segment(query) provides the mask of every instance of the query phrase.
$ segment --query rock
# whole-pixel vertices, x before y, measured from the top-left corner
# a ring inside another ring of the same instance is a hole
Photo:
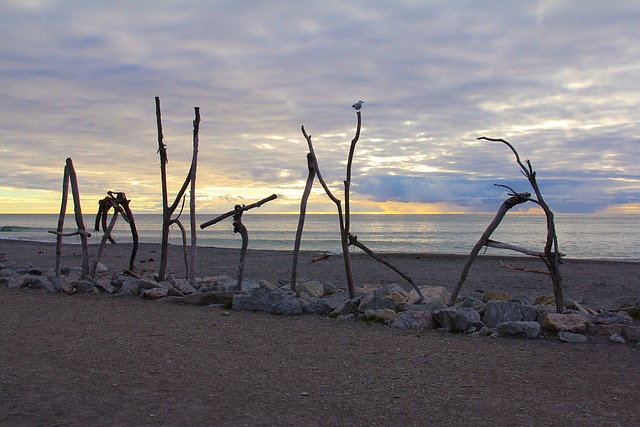
[[[384,295],[377,295],[373,293],[368,293],[370,294],[365,294],[359,304],[358,309],[361,312],[365,312],[366,310],[370,310],[389,309],[395,311],[396,303],[395,301],[389,298]]]
[[[487,290],[483,292],[482,299],[483,302],[496,301],[508,301],[512,299],[511,295],[507,293],[494,291],[492,290]]]
[[[214,292],[206,292],[190,294],[184,296],[182,300],[183,303],[194,305],[225,305],[230,304],[233,299],[235,295],[239,295],[237,291],[216,291]]]
[[[560,331],[557,335],[560,341],[571,343],[583,343],[587,342],[587,337],[581,334],[578,334],[565,331]]]
[[[394,327],[405,330],[408,329],[413,330],[434,329],[434,322],[432,313],[428,311],[422,311],[409,310],[411,311],[406,311],[400,314],[391,324]]]
[[[552,295],[549,295],[545,296],[540,296],[535,299],[532,305],[541,306],[555,307],[555,297]]]
[[[495,328],[497,332],[500,336],[510,336],[531,338],[535,338],[539,335],[540,331],[540,324],[535,321],[508,321],[497,324]]]
[[[451,298],[451,294],[443,287],[439,286],[419,286],[419,288],[425,298],[423,303],[427,304],[429,303],[436,302],[440,303],[444,306],[446,306]],[[415,289],[412,289],[409,295],[409,303],[412,304],[416,302],[419,298],[419,297]]]
[[[627,341],[634,342],[640,342],[640,326],[630,325],[625,325],[622,332],[623,338],[624,336]]]
[[[486,304],[482,301],[478,299],[470,297],[465,297],[460,299],[456,302],[455,306],[465,308],[470,308],[474,310],[479,312],[483,312]]]
[[[47,277],[43,276],[36,276],[28,275],[27,277],[29,278],[31,286],[41,289],[45,290],[51,293],[55,293],[57,290],[54,285]]]
[[[435,311],[433,314],[434,320],[444,329],[451,332],[474,332],[481,329],[484,325],[481,321],[479,313],[469,308],[452,307],[448,307]]]
[[[353,313],[357,312],[361,301],[364,295],[359,295],[352,299],[348,299],[335,309],[331,314],[338,315],[344,315],[349,313]]]
[[[235,295],[233,299],[233,308],[239,310],[262,311],[278,314],[282,314],[289,315],[302,313],[302,305],[293,292],[284,290],[280,288],[266,286],[262,286],[252,291],[250,295]]]
[[[574,313],[567,314],[553,313],[546,313],[543,318],[542,327],[549,330],[577,333],[586,332],[589,319],[580,314]]]
[[[26,263],[28,264],[23,264],[15,266],[11,269],[16,273],[22,275],[28,275],[26,274],[35,275],[42,275],[44,271],[39,267],[31,263]]]
[[[0,284],[8,284],[12,278],[13,278],[19,275],[11,269],[7,268],[3,269],[0,269]]]
[[[615,343],[626,343],[626,341],[624,337],[616,333],[612,333],[608,338],[608,341]]]
[[[344,290],[340,288],[329,282],[325,282],[323,285],[324,289],[323,295],[328,296],[339,293],[343,291]]]
[[[10,279],[7,285],[10,288],[15,288],[28,287],[30,283],[30,281],[27,275],[25,274],[21,274]]]
[[[340,306],[340,305],[349,300],[349,297],[346,291],[335,293],[321,299],[326,303],[326,304],[334,310]]]
[[[197,293],[198,291],[188,280],[184,279],[175,279],[173,285],[177,290],[186,295],[191,294]]]
[[[61,291],[62,291],[69,294],[74,292],[76,290],[75,289],[64,277],[60,276],[55,276],[51,278],[51,281],[56,289],[56,290]]]
[[[147,299],[158,299],[163,298],[168,296],[169,292],[169,288],[166,288],[159,287],[155,288],[149,289],[144,289],[141,293],[141,297]]]
[[[531,322],[536,321],[539,315],[539,311],[533,307],[524,305],[518,303],[498,300],[492,300],[487,303],[484,308],[484,312],[482,316],[482,321],[486,326],[491,328],[495,327],[500,323],[513,321],[516,322]]]
[[[640,320],[640,297],[632,296],[624,296],[616,298],[609,303],[610,311],[623,311],[630,315],[634,320]]]
[[[327,315],[333,311],[335,307],[328,305],[325,299],[321,298],[308,297],[302,299],[303,311],[304,313],[313,314],[323,315]]]
[[[302,297],[306,297],[321,298],[324,294],[324,286],[318,281],[308,281],[297,285],[297,290]]]
[[[109,269],[106,265],[100,262],[98,262],[96,266],[96,273],[100,273],[107,272]]]
[[[602,335],[607,335],[618,334],[622,335],[625,325],[617,323],[618,324],[593,324],[593,323],[589,325],[589,331],[595,330],[596,333]]]
[[[399,316],[394,310],[388,309],[378,309],[374,310],[365,310],[365,317],[369,319],[379,320],[385,322],[394,320]]]
[[[100,278],[95,281],[95,286],[99,288],[108,293],[115,293],[115,289],[111,284],[111,280],[105,277],[101,278]]]
[[[76,284],[76,289],[80,292],[90,293],[94,291],[95,286],[93,282],[89,280],[83,279],[79,280]]]

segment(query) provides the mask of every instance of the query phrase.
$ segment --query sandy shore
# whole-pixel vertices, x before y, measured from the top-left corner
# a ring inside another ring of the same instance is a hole
[[[640,348],[631,344],[616,345],[597,339],[584,344],[566,344],[552,338],[529,340],[477,338],[431,331],[406,333],[386,326],[334,320],[310,315],[289,317],[243,312],[222,316],[222,309],[176,305],[107,296],[50,294],[33,290],[14,290],[1,287],[0,300],[0,425],[394,425],[639,425]],[[565,295],[593,308],[604,307],[616,296],[640,294],[640,263],[566,260],[563,269]],[[538,259],[504,257],[479,257],[461,293],[478,296],[480,291],[490,289],[531,296],[552,294],[548,276],[503,268],[500,261],[511,267],[544,270]],[[418,284],[440,285],[451,289],[457,280],[466,257],[420,254],[389,254],[384,257],[411,275]],[[245,278],[276,281],[290,278],[291,253],[251,250],[246,261]],[[32,263],[43,268],[54,268],[54,245],[0,240],[0,264]],[[235,278],[239,250],[199,248],[198,276],[226,274]],[[300,260],[299,277],[344,284],[344,273],[340,256],[312,263],[318,254],[305,252]],[[393,271],[357,252],[352,259],[357,284],[383,284],[403,281]],[[115,271],[127,267],[130,245],[107,246],[102,262]],[[160,257],[158,245],[142,245],[137,258],[139,270],[156,271]],[[80,246],[64,246],[64,266],[80,266]],[[184,275],[179,248],[172,247],[169,269],[179,276]]]

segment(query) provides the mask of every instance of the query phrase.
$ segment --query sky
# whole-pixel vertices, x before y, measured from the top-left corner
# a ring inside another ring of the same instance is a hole
[[[259,213],[297,213],[307,176],[307,144],[301,133],[302,124],[312,137],[322,175],[336,197],[343,201],[347,157],[357,122],[353,102],[364,99],[361,135],[355,150],[350,198],[353,213],[493,213],[509,193],[500,183],[520,192],[532,191],[506,145],[476,139],[481,136],[507,139],[534,168],[545,200],[555,213],[640,213],[640,30],[640,2],[586,0],[564,1],[463,1],[365,0],[281,1],[1,0],[0,5],[0,213],[59,213],[65,158],[72,157],[77,172],[83,212],[92,213],[108,190],[126,192],[134,213],[161,213],[162,203],[154,97],[161,99],[170,202],[185,180],[192,156],[194,106],[201,109],[196,200],[198,213],[222,213],[277,193],[278,199],[261,206]],[[316,179],[308,211],[324,214],[337,210]],[[518,206],[520,212],[535,210],[534,203]]]

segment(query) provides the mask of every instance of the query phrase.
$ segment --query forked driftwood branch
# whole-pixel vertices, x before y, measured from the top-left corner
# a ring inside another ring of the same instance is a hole
[[[248,246],[248,231],[242,222],[242,215],[245,211],[262,206],[263,204],[268,202],[277,198],[277,194],[272,194],[272,195],[257,202],[249,205],[236,205],[233,210],[219,216],[200,225],[200,228],[203,229],[219,222],[229,217],[233,216],[234,233],[239,233],[242,239],[242,243],[240,259],[238,268],[238,272],[236,290],[240,291],[242,287],[244,265]]]
[[[68,236],[79,235],[81,242],[83,254],[82,272],[83,276],[89,274],[89,261],[88,238],[92,235],[86,229],[82,214],[77,177],[71,158],[67,158],[64,170],[61,207],[57,228],[57,230],[48,232],[56,235],[56,261],[55,272],[56,276],[60,276],[61,266],[62,238]],[[68,233],[64,233],[64,223],[66,212],[69,184],[71,185],[74,208],[74,212],[77,228],[76,232]]]
[[[518,153],[511,143],[503,139],[488,138],[483,136],[477,139],[503,143],[508,146],[514,155],[522,173],[527,178],[537,198],[532,198],[530,193],[516,193],[512,190],[511,198],[503,203],[495,218],[471,252],[468,258],[458,283],[451,297],[450,305],[453,305],[466,278],[472,262],[482,246],[487,246],[501,247],[514,250],[539,257],[546,265],[552,280],[557,312],[561,313],[564,309],[562,286],[562,279],[560,268],[562,255],[559,250],[557,236],[555,228],[554,215],[548,205],[544,200],[536,179],[536,174],[529,160],[522,162]],[[546,243],[542,253],[528,250],[510,245],[500,244],[496,246],[497,241],[487,245],[490,236],[509,209],[517,204],[524,203],[530,201],[542,207],[546,217],[547,229]]]
[[[333,201],[337,208],[339,222],[342,252],[347,282],[347,287],[350,298],[355,297],[355,289],[351,264],[348,236],[350,220],[343,215],[342,204],[341,200],[334,196],[322,176],[315,153],[312,141],[311,136],[306,133],[304,126],[301,126],[301,131],[307,142],[309,149],[308,157],[309,175],[307,182],[307,187],[313,180],[313,175],[316,175],[327,196]],[[360,134],[361,124],[361,112],[357,110],[357,125],[356,134],[351,143],[349,159],[347,168],[347,180],[344,181],[345,187],[345,200],[348,201],[348,192],[350,184],[351,168],[353,153]],[[306,206],[310,191],[304,192],[301,204],[301,216],[299,222],[299,231],[304,223],[304,216],[306,212]],[[294,255],[293,266],[297,268],[297,261],[300,242],[299,239],[301,232],[296,235],[295,247],[298,251],[294,249]],[[295,269],[292,273],[292,281],[291,285],[294,290],[296,285],[295,280]],[[347,212],[349,212],[348,203],[347,204]]]
[[[199,107],[194,107],[195,114],[195,118],[193,122],[194,129],[193,134],[193,152],[191,164],[189,171],[181,188],[177,194],[173,203],[169,205],[168,198],[166,164],[168,163],[168,159],[166,146],[163,142],[162,122],[160,104],[160,97],[155,98],[156,109],[158,140],[158,151],[160,159],[163,205],[161,256],[158,278],[161,282],[165,278],[168,258],[168,249],[169,233],[171,225],[175,224],[180,228],[182,235],[186,274],[187,278],[195,280],[195,273],[191,271],[195,266],[195,261],[191,267],[187,258],[186,239],[186,231],[179,219],[182,209],[176,218],[171,218],[181,201],[184,207],[185,193],[190,184],[195,178],[197,166],[197,157],[198,151],[200,114]],[[190,205],[191,209],[190,214],[192,218],[192,247],[196,245],[195,238],[195,191],[195,183],[191,187],[191,201]],[[195,251],[193,251],[192,260],[195,258]]]

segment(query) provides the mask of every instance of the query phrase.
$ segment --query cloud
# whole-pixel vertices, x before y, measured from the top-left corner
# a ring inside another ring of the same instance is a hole
[[[25,209],[36,209],[38,199],[54,208],[65,157],[73,157],[88,201],[100,196],[108,189],[126,191],[140,210],[158,205],[159,187],[154,95],[162,98],[163,127],[170,160],[168,167],[172,188],[181,185],[190,163],[193,106],[202,108],[198,184],[221,191],[220,199],[212,195],[207,210],[222,210],[224,188],[234,189],[239,197],[263,197],[280,190],[291,200],[302,191],[306,177],[306,144],[299,129],[302,123],[312,136],[324,177],[339,191],[356,119],[350,104],[364,98],[363,129],[354,164],[354,191],[372,199],[359,202],[374,210],[374,202],[436,203],[456,209],[487,209],[502,197],[492,186],[495,181],[521,178],[511,152],[499,144],[476,141],[477,136],[507,137],[534,165],[549,197],[564,211],[597,212],[614,205],[638,203],[637,133],[640,101],[636,83],[640,68],[640,39],[635,28],[640,17],[640,7],[630,2],[609,4],[593,1],[484,2],[404,1],[303,2],[292,8],[290,2],[170,1],[151,5],[144,1],[85,2],[36,0],[28,2],[5,2],[0,8],[0,51],[0,185],[25,194]],[[292,208],[279,199],[267,208],[278,211]],[[317,209],[326,209],[319,199]]]

